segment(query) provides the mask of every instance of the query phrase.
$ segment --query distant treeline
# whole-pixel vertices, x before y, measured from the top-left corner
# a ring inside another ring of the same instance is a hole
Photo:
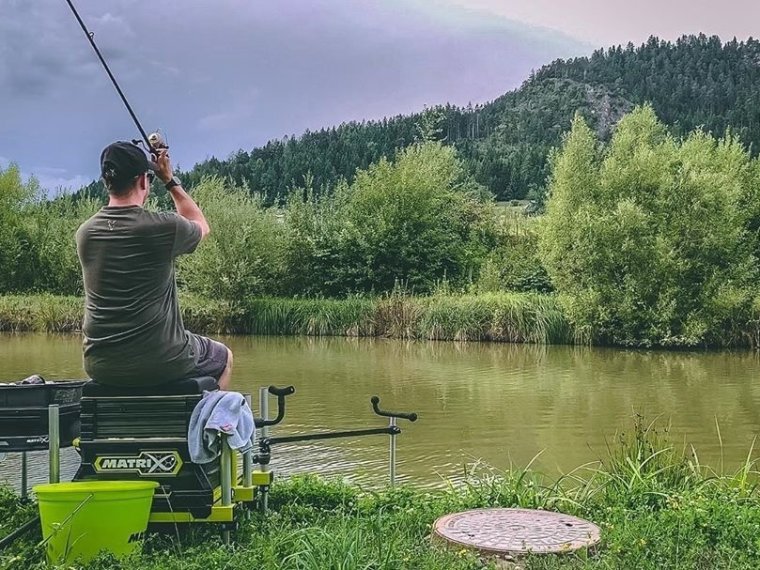
[[[178,279],[183,292],[196,298],[194,318],[205,318],[203,298],[225,303],[230,317],[245,315],[241,330],[251,332],[329,334],[384,334],[401,337],[556,341],[571,336],[579,342],[635,346],[760,346],[760,165],[736,135],[718,138],[698,129],[684,137],[674,136],[650,106],[638,107],[623,118],[607,142],[578,114],[560,149],[552,155],[545,215],[531,217],[496,205],[451,146],[429,140],[409,146],[390,160],[382,159],[321,195],[310,183],[293,190],[282,207],[267,207],[262,199],[218,177],[206,177],[193,192],[211,224],[211,237],[178,263]],[[24,184],[15,166],[0,172],[0,293],[82,295],[73,238],[76,227],[97,208],[96,202],[66,197],[51,202],[35,200],[34,181]],[[46,305],[17,322],[45,322],[59,304]],[[213,322],[228,322],[225,309],[209,313]],[[13,308],[1,318],[14,323]],[[11,302],[23,315],[25,305]]]
[[[548,154],[559,144],[575,113],[579,112],[604,141],[618,120],[635,105],[651,103],[659,117],[679,136],[700,127],[721,137],[729,129],[755,153],[760,146],[760,43],[756,40],[721,42],[718,37],[686,36],[673,43],[652,38],[642,45],[597,50],[592,56],[554,62],[538,70],[519,88],[487,104],[464,108],[442,105],[411,116],[399,116],[378,121],[353,122],[296,137],[285,137],[249,151],[242,150],[223,160],[211,158],[181,175],[193,187],[206,176],[215,174],[262,196],[265,204],[283,204],[292,188],[305,186],[307,180],[317,194],[334,187],[339,179],[352,181],[358,169],[365,169],[382,158],[392,158],[398,150],[430,137],[455,147],[467,171],[498,199],[543,198],[548,172]],[[102,187],[98,182],[80,191],[83,196],[101,195]]]

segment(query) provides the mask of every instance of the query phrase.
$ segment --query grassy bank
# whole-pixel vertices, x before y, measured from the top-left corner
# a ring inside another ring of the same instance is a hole
[[[737,473],[719,474],[700,466],[694,453],[685,454],[668,445],[653,428],[640,425],[626,438],[612,446],[610,455],[598,464],[586,466],[556,481],[526,469],[499,473],[477,468],[462,487],[433,492],[406,488],[373,493],[339,483],[303,478],[277,482],[273,489],[270,513],[242,523],[231,549],[220,546],[217,535],[210,530],[149,537],[143,556],[118,563],[105,558],[87,566],[92,569],[155,570],[219,569],[240,570],[253,568],[293,570],[360,569],[470,570],[494,567],[463,550],[446,550],[430,542],[431,523],[445,513],[479,507],[504,506],[556,510],[586,518],[600,526],[604,537],[596,551],[567,555],[529,557],[519,563],[526,569],[580,569],[605,568],[641,570],[669,568],[698,569],[751,569],[760,567],[760,497],[754,463],[748,461]],[[1,568],[30,570],[44,567],[37,535],[0,554]],[[7,492],[0,496],[0,535],[6,534],[33,511],[33,506],[23,507]]]
[[[392,295],[377,298],[319,299],[282,299],[274,298],[254,299],[236,304],[183,295],[181,302],[185,324],[192,331],[207,333],[238,333],[280,335],[382,336],[392,338],[450,340],[485,340],[555,344],[571,342],[573,334],[554,297],[536,294],[514,293],[490,293],[478,295],[438,295],[427,297]],[[83,302],[80,298],[48,295],[30,296],[0,296],[0,331],[70,332],[80,330],[83,314]]]
[[[351,297],[343,299],[277,298],[254,298],[233,302],[181,293],[181,305],[186,328],[199,333],[212,334],[227,333],[273,335],[362,336],[428,340],[486,341],[549,344],[608,344],[612,342],[588,327],[575,327],[569,316],[575,301],[565,296],[563,303],[557,295],[534,293],[501,292],[472,294],[441,294],[418,296],[397,293],[375,297]],[[0,295],[0,332],[75,332],[80,331],[85,303],[80,297],[44,295]],[[647,347],[680,348],[760,347],[760,302],[754,303],[748,315],[730,315],[708,330],[703,344],[695,345],[693,341],[684,337],[673,337],[664,345],[643,345]]]

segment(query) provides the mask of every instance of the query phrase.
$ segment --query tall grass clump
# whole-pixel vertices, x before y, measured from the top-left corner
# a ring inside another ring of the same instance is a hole
[[[416,297],[408,292],[405,288],[396,283],[393,290],[376,301],[374,322],[375,321],[377,334],[388,338],[409,339],[419,338],[419,322],[425,309],[425,301],[420,297]]]
[[[180,293],[180,308],[185,328],[191,331],[208,334],[230,334],[247,332],[246,314],[244,308],[235,303],[222,299],[211,299],[187,293]]]
[[[532,293],[501,292],[476,295],[435,295],[425,299],[424,307],[417,326],[419,338],[447,340],[465,340],[470,341],[485,340],[550,344],[568,343],[572,337],[572,330],[555,297]]]
[[[624,497],[632,505],[660,508],[674,495],[693,492],[709,481],[708,474],[701,467],[695,453],[690,458],[686,447],[677,447],[668,440],[669,426],[659,426],[655,421],[647,423],[643,417],[636,414],[631,432],[619,434],[615,443],[608,444],[608,455],[601,463],[601,472],[605,477],[604,492],[616,497]]]
[[[0,295],[0,332],[33,332],[64,333],[81,331],[84,314],[84,301],[82,297],[40,294],[36,295]],[[184,324],[190,330],[207,333],[242,333],[247,331],[244,311],[230,302],[222,300],[212,300],[184,293],[180,297],[180,303]]]
[[[81,330],[84,313],[84,303],[82,298],[70,296],[59,296],[47,294],[38,295],[8,295],[0,296],[0,331],[9,332],[73,332]]]
[[[373,316],[376,303],[370,299],[358,297],[350,297],[346,299],[291,299],[275,298],[253,299],[246,304],[248,331],[253,334],[278,335],[348,336],[375,336],[375,330]]]

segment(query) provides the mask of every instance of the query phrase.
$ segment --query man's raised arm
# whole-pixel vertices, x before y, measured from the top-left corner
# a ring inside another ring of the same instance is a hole
[[[166,186],[175,205],[176,210],[179,215],[198,225],[201,230],[202,239],[206,237],[210,232],[210,228],[202,211],[173,175],[168,153],[162,151],[157,158],[157,169],[156,174]]]

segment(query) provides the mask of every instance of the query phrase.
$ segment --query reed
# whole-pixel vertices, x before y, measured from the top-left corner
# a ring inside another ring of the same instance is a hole
[[[82,299],[74,296],[57,296],[45,294],[30,296],[0,296],[0,331],[11,332],[25,332],[29,331],[53,333],[58,332],[72,332],[80,330],[84,311]]]
[[[455,296],[435,296],[428,298],[418,326],[418,338],[473,341],[485,340],[520,343],[564,344],[572,340],[572,329],[553,296],[528,293],[502,293]]]
[[[354,336],[375,336],[375,329],[373,317],[375,304],[373,300],[357,297],[339,300],[331,299],[291,299],[275,298],[253,299],[246,303],[246,332],[253,334],[272,335]]]
[[[10,295],[0,296],[0,332],[35,332],[56,333],[77,332],[81,331],[84,314],[84,301],[81,297],[42,294],[38,295]],[[180,303],[184,322],[187,328],[206,333],[244,333],[243,311],[230,302],[205,299],[190,295],[181,295]]]
[[[225,300],[215,300],[188,294],[180,294],[180,304],[184,325],[189,330],[204,334],[223,334],[246,333],[245,311],[236,304]]]
[[[238,334],[334,336],[364,337],[373,336],[402,339],[500,342],[546,344],[590,344],[595,338],[587,326],[575,326],[567,315],[580,300],[552,294],[512,292],[453,293],[447,290],[428,296],[415,296],[399,288],[384,296],[370,297],[356,296],[342,299],[306,298],[254,298],[232,301],[213,299],[181,292],[180,301],[184,322],[188,329],[203,334],[233,333]],[[83,300],[77,296],[39,295],[0,295],[0,332],[75,332],[80,330],[83,317]],[[734,322],[723,337],[713,330],[714,346],[734,345],[755,346],[760,335],[759,318],[743,324]]]
[[[489,293],[474,295],[439,294],[428,297],[419,297],[398,291],[382,297],[351,297],[344,299],[306,299],[260,298],[234,302],[210,299],[183,293],[180,300],[185,327],[199,333],[228,333],[274,335],[348,336],[381,336],[389,338],[469,341],[483,340],[553,344],[571,342],[573,335],[569,325],[553,296],[525,293]],[[0,331],[75,332],[80,330],[83,317],[83,299],[76,297],[46,295],[0,296]]]

